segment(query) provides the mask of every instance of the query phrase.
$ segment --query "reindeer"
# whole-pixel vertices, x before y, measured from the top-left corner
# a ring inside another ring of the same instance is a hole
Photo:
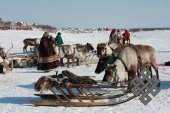
[[[24,45],[23,50],[24,53],[27,52],[27,47],[30,46],[34,46],[36,52],[37,52],[39,44],[40,44],[40,38],[27,38],[23,40]]]
[[[89,51],[91,52],[87,52],[82,55],[85,56],[81,58],[81,62],[86,62],[84,61],[92,60],[94,56],[98,55],[97,54],[96,51]]]
[[[77,45],[78,48],[79,46],[79,51],[81,49],[82,54],[81,58],[81,62],[89,60],[91,57],[91,59],[96,55],[96,51],[92,51],[94,50],[94,46],[93,48],[92,44],[88,43],[84,45],[79,44],[75,44]]]
[[[29,57],[23,58],[15,58],[13,61],[13,66],[16,68],[23,68],[30,67],[37,66],[37,58],[36,60],[35,56],[31,56],[33,57],[30,56]]]
[[[13,67],[13,63],[12,59],[9,59],[10,56],[11,58],[9,51],[11,50],[10,49],[12,49],[13,47],[13,43],[11,48],[8,49],[10,50],[5,51],[7,50],[4,49],[6,48],[0,47],[0,66],[1,64],[2,68],[6,68],[5,69],[4,73],[11,71],[12,71]]]
[[[69,45],[62,45],[62,47],[56,46],[54,48],[56,52],[57,55],[59,55],[60,59],[61,66],[64,66],[63,59],[64,58],[68,59],[67,60],[67,67],[69,67],[70,63],[70,58],[72,61],[72,66],[74,66],[74,60],[77,59],[77,65],[79,65],[79,59],[83,57],[87,52],[92,51],[94,50],[93,46],[91,44],[87,43],[86,45],[77,44]]]
[[[117,48],[121,50],[118,52],[120,53],[116,53],[116,50],[113,50],[108,47],[108,46],[103,48],[99,50],[99,47],[98,50],[98,57],[99,55],[101,60],[103,58],[101,57],[106,57],[110,55],[112,55],[114,59],[115,58],[116,61],[113,62],[113,64],[119,60],[123,62],[127,72],[128,72],[128,81],[130,81],[135,77],[138,70],[138,69],[142,69],[144,67],[148,67],[152,66],[154,69],[156,73],[157,78],[159,79],[158,66],[157,68],[156,61],[156,54],[155,50],[152,46],[146,45],[129,45],[124,48],[120,49],[120,48]],[[96,68],[95,72],[99,73],[107,67],[103,67],[103,69],[99,68],[97,68]],[[107,61],[108,60],[104,61],[107,62]],[[98,69],[99,69],[101,70],[99,71]],[[100,65],[102,64],[101,62]],[[107,63],[102,63],[105,64]]]

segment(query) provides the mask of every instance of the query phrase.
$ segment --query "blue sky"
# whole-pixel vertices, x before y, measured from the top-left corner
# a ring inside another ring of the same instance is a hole
[[[16,21],[33,22],[41,24],[46,24],[54,26],[59,28],[64,27],[82,27],[87,28],[110,27],[123,28],[146,27],[170,27],[170,0],[0,0],[0,17],[4,19],[2,20],[9,21],[7,20]]]

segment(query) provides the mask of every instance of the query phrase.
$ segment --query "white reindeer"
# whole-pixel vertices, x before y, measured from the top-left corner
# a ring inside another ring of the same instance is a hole
[[[5,73],[7,72],[7,73],[9,72],[12,71],[13,68],[13,61],[12,61],[12,57],[10,55],[9,51],[10,51],[10,49],[12,49],[13,48],[13,44],[12,44],[12,47],[9,49],[9,50],[6,51],[5,48],[0,47],[0,63],[4,68],[3,71]],[[11,58],[10,57],[11,57]]]
[[[58,54],[60,58],[61,62],[63,59],[64,58],[68,59],[67,60],[67,67],[69,67],[70,61],[69,61],[71,58],[72,62],[72,66],[74,66],[74,60],[77,59],[77,65],[81,65],[79,63],[79,59],[83,57],[84,57],[85,54],[91,50],[92,50],[94,49],[91,44],[87,43],[86,45],[77,44],[69,45],[55,46],[54,48],[56,52],[56,54]],[[62,62],[61,65],[63,64]]]

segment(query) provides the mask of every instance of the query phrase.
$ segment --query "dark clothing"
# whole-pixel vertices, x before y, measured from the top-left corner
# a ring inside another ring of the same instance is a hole
[[[166,61],[164,65],[166,66],[170,66],[170,61],[167,62]]]
[[[63,41],[61,35],[57,35],[55,39],[56,41],[56,45],[62,45],[63,43]]]
[[[59,62],[58,57],[55,52],[53,46],[53,40],[47,37],[42,37],[41,42],[40,40],[39,50],[39,54],[38,65],[37,70],[47,70],[57,68],[59,66]]]
[[[122,36],[128,40],[130,39],[130,33],[127,31],[126,31],[121,35],[124,35]]]
[[[47,43],[49,42],[48,38],[42,37],[41,42],[40,40],[39,51],[39,55],[43,57],[47,57],[48,55],[48,49],[47,45],[49,45]]]
[[[59,68],[60,63],[59,65],[59,60],[56,60],[56,61],[45,63],[38,63],[37,68],[37,70],[42,70],[46,71],[57,68],[58,66]]]
[[[123,44],[127,44],[124,42],[130,43],[130,34],[126,29],[125,32],[122,34],[123,38]]]

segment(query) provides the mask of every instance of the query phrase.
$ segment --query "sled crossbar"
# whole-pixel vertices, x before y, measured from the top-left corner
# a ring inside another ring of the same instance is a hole
[[[90,96],[95,100],[108,99],[116,98],[129,94],[127,93],[123,93],[121,94],[113,95],[99,96]],[[35,94],[33,95],[38,96],[42,98],[43,99],[58,99],[52,94]],[[86,96],[79,96],[80,99],[84,100],[88,100],[90,99]],[[68,98],[71,99],[76,99],[76,97],[71,95],[67,95]],[[64,99],[63,95],[57,95],[62,99]]]

